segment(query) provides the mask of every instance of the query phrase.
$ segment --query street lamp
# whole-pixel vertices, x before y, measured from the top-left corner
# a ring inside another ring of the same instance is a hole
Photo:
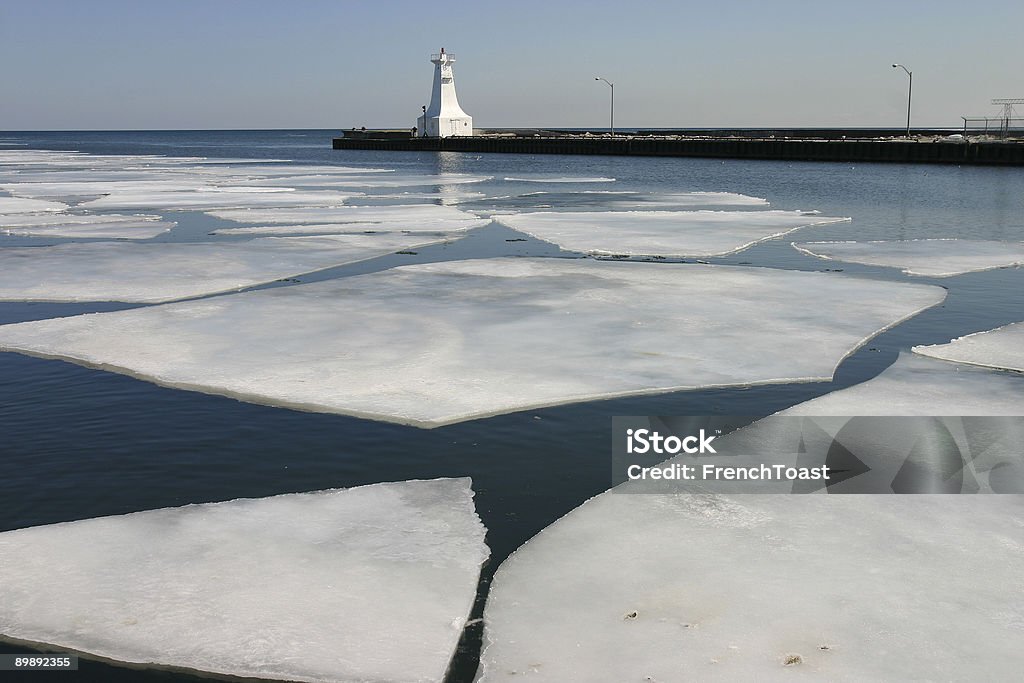
[[[913,76],[911,71],[901,64],[892,64],[892,68],[901,68],[908,74],[909,80],[907,114],[907,120],[906,137],[910,139],[911,113],[912,83]]]
[[[610,133],[613,138],[615,133],[614,126],[614,84],[602,77],[595,77],[595,80],[602,81],[609,85],[611,89],[610,125]]]

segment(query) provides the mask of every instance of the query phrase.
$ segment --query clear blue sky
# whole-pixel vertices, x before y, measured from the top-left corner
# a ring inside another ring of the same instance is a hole
[[[616,83],[616,124],[624,127],[749,126],[903,126],[908,77],[890,63],[905,62],[914,72],[914,125],[957,126],[961,115],[996,114],[991,97],[1024,97],[1024,1],[988,0],[977,3],[907,0],[841,2],[801,0],[692,2],[573,2],[518,0],[511,2],[417,1],[231,0],[0,0],[0,130],[46,129],[285,128],[409,127],[429,97],[432,69],[428,55],[443,46],[458,56],[455,72],[460,101],[477,126],[606,126],[609,88],[593,80],[598,74]]]

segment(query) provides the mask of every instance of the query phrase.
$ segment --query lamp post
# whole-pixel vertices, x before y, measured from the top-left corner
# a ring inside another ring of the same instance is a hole
[[[610,133],[613,138],[615,133],[614,124],[614,84],[602,77],[595,77],[595,80],[602,81],[609,85],[611,89],[610,121]]]
[[[903,64],[892,64],[892,68],[902,68],[907,74],[909,78],[908,96],[907,117],[906,137],[910,139],[911,119],[911,109],[912,87],[913,76],[912,71],[908,70]]]

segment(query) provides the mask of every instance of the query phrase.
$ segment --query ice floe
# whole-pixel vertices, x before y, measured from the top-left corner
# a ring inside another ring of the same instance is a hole
[[[878,467],[876,461],[896,446],[903,455],[910,453],[916,473],[900,470],[911,477],[902,484],[933,490],[964,485],[966,492],[1024,492],[1024,457],[1019,446],[1024,440],[1024,375],[965,365],[905,353],[891,366],[872,380],[797,405],[780,414],[786,416],[812,416],[830,436],[844,429],[844,446],[851,447],[873,471],[850,482],[856,487],[865,476],[886,476],[885,485],[895,486],[892,466]],[[870,417],[889,415],[926,418],[926,423],[903,420],[888,426],[870,421]],[[956,445],[956,452],[941,444],[945,439]],[[927,477],[919,476],[922,467],[931,471]],[[842,416],[868,416],[867,420]],[[929,444],[921,450],[917,444]],[[970,456],[965,463],[960,456]]]
[[[468,478],[376,484],[353,488],[169,508],[24,529],[0,533],[0,635],[127,663],[150,664],[235,676],[303,681],[443,681],[476,596],[480,567],[489,554]]]
[[[492,214],[510,210],[519,211],[556,207],[560,211],[614,211],[652,209],[661,211],[666,209],[687,210],[695,208],[738,206],[765,208],[769,205],[766,199],[728,192],[649,192],[627,191],[584,190],[580,191],[540,191],[507,196],[482,197],[478,200],[466,199],[473,205],[473,210],[486,211]]]
[[[37,169],[13,172],[0,170],[0,181],[7,186],[25,186],[21,194],[31,191],[30,185],[39,185],[41,190],[45,192],[47,188],[57,189],[66,185],[97,186],[104,183],[124,184],[124,187],[134,186],[144,188],[151,184],[167,182],[169,189],[193,187],[200,181],[192,174],[200,172],[194,167],[190,173],[181,168],[176,170],[162,169],[158,170],[93,169],[80,170],[48,168]]]
[[[329,187],[384,188],[426,186],[430,185],[449,186],[477,183],[490,180],[492,176],[485,176],[462,174],[413,174],[378,173],[367,175],[345,174],[301,176],[291,176],[284,178],[287,182],[304,187]],[[255,182],[256,184],[282,182],[277,177]]]
[[[839,275],[738,267],[593,261],[588,259],[535,259],[499,258],[411,265],[371,274],[156,307],[0,326],[0,349],[64,359],[129,374],[163,384],[275,405],[358,416],[428,427],[530,408],[603,398],[707,387],[829,379],[842,359],[875,333],[944,300],[943,288],[853,278]]]
[[[1019,496],[898,495],[878,496],[625,494],[617,492],[599,495],[541,532],[506,560],[494,578],[485,613],[485,646],[477,679],[480,683],[506,680],[607,682],[680,680],[719,681],[791,681],[795,678],[849,682],[903,680],[1012,680],[1024,663],[1019,645],[1024,608],[1015,587],[1024,568],[1024,500]]]
[[[35,198],[96,196],[115,192],[176,191],[196,191],[205,186],[201,180],[190,182],[168,178],[163,180],[154,179],[144,180],[117,180],[107,179],[51,181],[41,182],[11,182],[0,184],[0,188],[16,196]]]
[[[4,216],[0,217],[0,229],[7,228],[26,228],[101,224],[119,222],[157,221],[161,219],[160,215],[144,214],[81,214],[59,213],[54,212],[45,214],[25,214]]]
[[[114,215],[111,220],[55,222],[46,225],[6,227],[0,218],[0,233],[19,236],[37,236],[65,238],[145,239],[149,239],[168,231],[178,223],[171,221],[148,220]],[[89,218],[103,219],[109,216],[96,215]]]
[[[612,203],[616,206],[645,207],[680,207],[703,206],[740,206],[763,207],[769,204],[767,199],[729,192],[706,192],[656,193],[637,194],[633,197],[622,197]]]
[[[482,227],[490,223],[490,219],[437,219],[426,221],[393,220],[373,222],[283,225],[261,226],[234,228],[221,228],[213,231],[214,235],[298,235],[391,232],[420,233],[447,233],[460,232]]]
[[[546,183],[604,183],[615,182],[616,178],[610,177],[564,176],[541,176],[519,177],[505,177],[504,181],[523,182]]]
[[[230,291],[327,268],[390,254],[398,250],[457,239],[462,235],[412,235],[399,233],[368,235],[358,234],[303,237],[266,237],[240,242],[162,243],[135,244],[119,242],[81,243],[41,247],[11,247],[0,250],[0,300],[65,301],[115,301],[153,303]]]
[[[269,178],[339,178],[377,174],[394,174],[395,170],[380,168],[337,166],[326,164],[319,165],[309,164],[281,164],[265,165],[261,159],[258,163],[239,164],[229,162],[221,163],[217,160],[209,160],[211,164],[199,170],[207,177],[220,177],[230,179],[248,177],[257,180],[265,180]]]
[[[643,211],[545,212],[493,215],[494,220],[511,228],[555,244],[564,249],[599,255],[632,255],[686,257],[702,257],[728,254],[740,251],[758,242],[781,236],[803,227],[846,221],[850,219],[808,215],[804,211]]]
[[[948,343],[938,345],[916,346],[912,349],[914,353],[954,362],[986,367],[1024,372],[1024,322],[1018,322],[997,329],[975,333],[955,339]],[[1023,405],[1021,414],[1024,414]]]
[[[226,220],[243,223],[271,223],[290,224],[313,223],[325,224],[330,223],[376,223],[402,221],[407,224],[472,220],[478,218],[474,214],[449,206],[426,204],[363,206],[288,208],[249,209],[237,209],[218,211],[207,211],[209,215]]]
[[[81,209],[130,209],[134,208],[175,210],[226,209],[252,207],[331,207],[343,205],[352,195],[333,192],[302,192],[292,191],[288,188],[274,188],[279,191],[269,191],[265,189],[239,188],[233,191],[229,188],[212,188],[196,191],[165,191],[117,192],[80,204]]]
[[[390,199],[400,199],[404,198],[417,199],[448,200],[452,199],[467,200],[483,199],[487,197],[486,193],[475,191],[465,191],[461,189],[442,187],[436,191],[424,192],[409,191],[387,192],[377,192],[363,196],[359,201]]]
[[[951,239],[922,239],[905,241],[827,242],[793,243],[794,247],[799,251],[819,258],[870,265],[899,268],[909,275],[936,277],[947,277],[967,273],[1024,264],[1024,242],[1009,242]]]
[[[495,574],[485,613],[485,644],[477,679],[482,683],[524,677],[539,681],[675,681],[680,671],[700,681],[791,681],[794,677],[838,681],[1011,679],[1024,663],[1018,644],[1024,605],[1015,589],[1024,566],[1024,497],[1011,495],[738,495],[640,493],[644,486],[632,481],[591,500],[548,527],[509,557]],[[1024,377],[904,355],[877,379],[797,405],[781,415],[971,415],[1024,415]],[[732,435],[747,438],[753,451],[780,435],[758,423]],[[984,558],[984,577],[979,579],[979,558]]]
[[[785,411],[789,415],[820,415],[847,416],[860,415],[935,416],[1011,416],[1024,415],[1024,379],[1016,374],[966,367],[903,353],[897,362],[873,379],[840,391],[833,392]]]
[[[65,211],[68,207],[65,203],[20,197],[12,197],[0,196],[0,221],[4,215],[13,214]]]

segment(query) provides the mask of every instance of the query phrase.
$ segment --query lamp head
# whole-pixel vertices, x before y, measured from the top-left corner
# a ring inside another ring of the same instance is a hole
[[[896,68],[899,67],[899,64],[892,64],[892,68]]]

